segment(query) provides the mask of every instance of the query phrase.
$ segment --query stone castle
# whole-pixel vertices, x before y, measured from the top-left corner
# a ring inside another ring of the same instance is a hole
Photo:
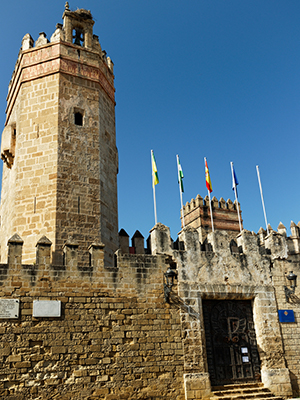
[[[118,233],[117,188],[118,156],[115,133],[114,65],[93,33],[94,22],[90,11],[80,9],[72,12],[66,2],[62,24],[58,24],[49,41],[42,31],[35,43],[29,34],[25,35],[8,90],[5,128],[2,135],[1,157],[4,162],[1,201],[0,327],[1,399],[98,399],[113,400],[160,399],[179,400],[233,398],[291,398],[300,396],[300,293],[296,279],[300,272],[300,224],[291,223],[291,236],[287,238],[286,229],[281,223],[275,232],[270,226],[268,235],[262,228],[257,235],[244,229],[240,233],[237,211],[238,204],[228,200],[212,198],[212,208],[215,230],[211,231],[209,200],[198,196],[184,207],[185,225],[174,242],[171,238],[169,228],[159,223],[152,228],[145,248],[144,237],[136,230],[130,246],[128,233],[122,228]]]

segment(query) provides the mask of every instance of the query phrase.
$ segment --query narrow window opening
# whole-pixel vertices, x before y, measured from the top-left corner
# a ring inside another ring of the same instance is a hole
[[[80,198],[78,195],[78,215],[80,212]]]
[[[11,154],[13,159],[15,155],[16,140],[16,137],[17,133],[16,126],[13,126],[11,140]]]
[[[210,252],[212,252],[212,245],[208,242],[207,238],[206,238],[203,243],[202,245],[201,243],[201,251]]]
[[[82,113],[78,112],[75,112],[74,116],[75,124],[75,125],[82,126],[83,124],[83,117]]]
[[[236,242],[232,239],[230,243],[230,248],[231,254],[239,254],[239,248]]]

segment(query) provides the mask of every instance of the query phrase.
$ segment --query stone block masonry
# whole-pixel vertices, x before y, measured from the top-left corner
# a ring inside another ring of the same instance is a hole
[[[164,302],[163,289],[163,270],[166,266],[164,256],[138,255],[118,255],[117,268],[104,268],[103,246],[93,245],[90,250],[92,254],[92,266],[84,271],[76,268],[76,250],[71,245],[66,247],[72,252],[73,261],[69,257],[65,268],[50,264],[51,242],[44,237],[37,243],[37,257],[35,266],[22,264],[22,239],[16,234],[9,244],[9,262],[0,266],[1,298],[16,298],[20,300],[20,317],[15,320],[0,320],[1,343],[0,347],[1,373],[0,398],[13,399],[59,398],[64,399],[170,399],[184,400],[182,334],[179,311]],[[60,300],[62,304],[61,318],[34,318],[32,314],[33,300]]]
[[[12,169],[4,168],[1,204],[2,212],[2,219],[1,240],[5,243],[13,233],[18,231],[26,240],[26,248],[24,254],[24,260],[30,260],[30,255],[35,246],[35,237],[37,233],[45,234],[53,241],[55,241],[56,200],[57,180],[57,137],[58,115],[58,88],[59,84],[57,75],[53,75],[24,83],[23,87],[16,100],[18,113],[15,117],[18,122],[16,148],[16,158]],[[6,249],[4,245],[3,257],[6,257]]]
[[[168,308],[162,307],[162,303],[146,302],[140,303],[137,298],[119,297],[102,297],[100,290],[87,291],[85,298],[69,289],[56,296],[45,291],[39,298],[55,299],[59,297],[63,305],[63,315],[60,319],[32,318],[32,298],[28,296],[21,297],[21,318],[17,323],[1,324],[1,345],[0,352],[2,381],[0,387],[1,398],[33,399],[38,398],[51,398],[56,395],[61,399],[81,399],[83,390],[87,399],[91,398],[114,399],[160,398],[171,399],[184,399],[182,388],[182,376],[183,370],[180,323],[179,316]]]
[[[277,313],[278,306],[289,308],[284,295],[284,274],[289,266],[285,258],[290,239],[273,231],[264,239],[266,247],[258,245],[257,237],[245,230],[238,236],[239,254],[232,253],[230,233],[218,231],[209,234],[207,239],[212,251],[202,250],[198,241],[199,233],[191,228],[184,229],[179,236],[181,250],[173,250],[169,229],[160,223],[151,230],[150,242],[150,254],[129,254],[129,247],[123,243],[123,248],[116,253],[116,265],[112,267],[105,266],[104,254],[105,245],[93,242],[89,247],[90,263],[83,268],[78,262],[79,247],[70,242],[64,245],[64,266],[51,263],[51,241],[43,236],[36,244],[36,264],[22,264],[23,239],[16,234],[8,241],[8,263],[0,265],[0,299],[18,299],[20,303],[19,318],[1,319],[0,328],[2,340],[0,347],[2,386],[1,391],[3,398],[50,398],[53,394],[76,400],[84,393],[85,398],[122,399],[176,399],[211,398],[212,356],[203,317],[203,302],[216,301],[221,312],[221,302],[233,308],[234,302],[251,301],[252,307],[250,326],[255,327],[251,334],[251,344],[256,346],[260,357],[259,369],[254,378],[262,381],[273,393],[286,397],[297,396],[298,375],[297,364],[298,351],[297,326],[279,324]],[[59,300],[62,304],[60,317],[32,317],[33,300]],[[169,266],[178,270],[178,277],[168,297],[168,304],[164,299],[164,273]],[[295,272],[299,272],[298,255],[294,254],[291,259]],[[275,248],[275,253],[262,250]]]

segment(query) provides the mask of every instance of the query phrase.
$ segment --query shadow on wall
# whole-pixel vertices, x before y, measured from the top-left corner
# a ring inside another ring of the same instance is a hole
[[[293,395],[294,397],[298,397],[299,391],[299,385],[297,381],[297,378],[293,372],[289,371],[290,375],[290,377],[292,385]]]

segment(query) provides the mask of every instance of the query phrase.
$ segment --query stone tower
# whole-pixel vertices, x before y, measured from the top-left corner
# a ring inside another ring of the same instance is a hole
[[[198,231],[200,243],[205,243],[208,233],[212,231],[211,219],[209,203],[209,198],[207,195],[204,199],[198,194],[196,198],[187,203],[183,208],[184,218],[186,227],[192,227]],[[239,221],[237,207],[239,207],[240,216],[241,212],[240,204],[235,201],[234,204],[229,198],[227,202],[221,197],[219,201],[214,195],[211,201],[214,227],[217,230],[227,231],[232,238],[234,240],[240,231]],[[241,219],[241,227],[243,222]]]
[[[35,43],[29,33],[24,36],[18,58],[8,90],[5,128],[2,135],[1,157],[4,162],[1,201],[1,261],[6,262],[7,241],[14,233],[18,233],[24,241],[23,261],[29,263],[35,259],[35,243],[40,236],[45,235],[53,242],[52,262],[60,265],[63,261],[63,248],[66,241],[79,247],[79,263],[87,262],[80,254],[93,242],[102,242],[105,246],[105,258],[108,265],[112,264],[114,251],[118,248],[117,186],[118,154],[116,146],[114,82],[113,63],[101,48],[97,36],[92,34],[94,22],[90,11],[82,9],[71,11],[67,2],[63,15],[63,24],[58,24],[49,42],[43,31]]]

